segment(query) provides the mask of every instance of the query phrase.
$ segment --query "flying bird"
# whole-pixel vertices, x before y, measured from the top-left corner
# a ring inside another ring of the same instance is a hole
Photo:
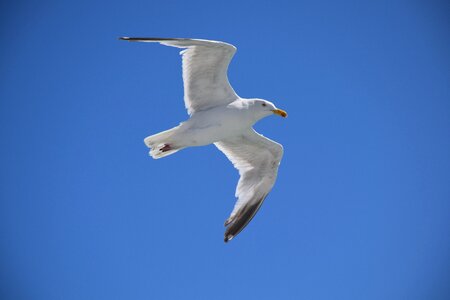
[[[182,56],[182,71],[184,87],[184,102],[190,118],[176,127],[150,136],[143,140],[150,149],[149,155],[157,159],[173,154],[182,149],[189,147],[213,144],[225,154],[239,172],[240,177],[236,190],[237,201],[229,217],[225,222],[226,229],[224,237],[225,242],[230,241],[245,228],[260,208],[263,202],[275,183],[280,162],[283,155],[283,146],[256,132],[252,126],[261,119],[270,115],[287,116],[285,111],[276,107],[273,103],[259,98],[247,99],[239,97],[233,89],[228,80],[227,72],[229,64],[236,51],[236,47],[228,43],[208,40],[181,38],[152,38],[120,37],[121,40],[140,42],[155,42],[165,45],[185,49],[180,52]]]

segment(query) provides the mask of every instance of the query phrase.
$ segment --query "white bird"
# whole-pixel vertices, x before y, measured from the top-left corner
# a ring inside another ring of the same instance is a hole
[[[181,38],[139,38],[121,37],[122,40],[142,42],[157,42],[167,46],[185,49],[181,51],[184,88],[184,102],[190,118],[176,127],[145,138],[144,142],[151,149],[149,153],[154,159],[165,157],[187,147],[208,145],[214,143],[217,148],[222,151],[238,170],[240,177],[236,190],[237,201],[229,217],[225,223],[226,229],[223,241],[227,242],[236,236],[251,220],[257,212],[275,183],[279,166],[283,153],[283,146],[257,133],[252,127],[258,120],[273,114],[286,117],[288,113],[275,107],[274,103],[261,99],[244,99],[239,97],[230,85],[227,75],[227,69],[236,49],[232,44],[216,41]]]

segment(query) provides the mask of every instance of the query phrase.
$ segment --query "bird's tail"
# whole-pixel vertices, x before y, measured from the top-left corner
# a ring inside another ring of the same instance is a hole
[[[180,147],[175,144],[173,140],[173,136],[175,135],[176,131],[179,127],[179,126],[173,128],[145,138],[144,143],[151,149],[149,155],[155,159],[158,159],[175,153],[185,147]]]

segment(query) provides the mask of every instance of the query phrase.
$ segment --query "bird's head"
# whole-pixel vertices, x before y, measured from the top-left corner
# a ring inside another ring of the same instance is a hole
[[[284,118],[287,117],[287,113],[283,110],[282,109],[278,109],[274,104],[266,100],[260,99],[253,99],[252,102],[252,110],[255,111],[256,115],[260,118],[262,118],[268,116],[272,114],[278,115]]]

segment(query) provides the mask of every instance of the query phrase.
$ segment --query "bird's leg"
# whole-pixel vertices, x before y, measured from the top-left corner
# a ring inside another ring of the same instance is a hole
[[[166,152],[172,150],[172,147],[168,144],[164,144],[164,145],[163,147],[159,149],[159,151],[164,152]]]

